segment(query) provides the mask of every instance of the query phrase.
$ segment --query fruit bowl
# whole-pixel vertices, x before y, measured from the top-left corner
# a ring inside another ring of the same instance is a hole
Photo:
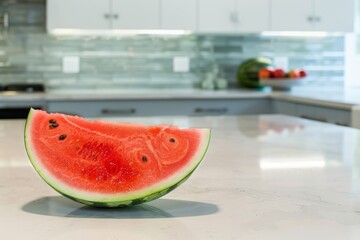
[[[261,78],[260,81],[260,85],[264,86],[268,86],[274,88],[272,89],[281,90],[289,90],[294,86],[298,86],[304,84],[305,78],[305,77],[301,78],[269,78],[265,79]]]

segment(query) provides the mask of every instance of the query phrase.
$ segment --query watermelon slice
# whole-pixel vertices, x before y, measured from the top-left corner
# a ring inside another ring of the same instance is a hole
[[[60,193],[69,198],[88,205],[104,207],[114,207],[138,204],[158,198],[166,194],[184,182],[193,172],[200,163],[206,152],[210,141],[210,129],[181,129],[168,125],[149,126],[126,123],[112,123],[98,120],[90,121],[79,117],[55,113],[49,114],[44,111],[31,109],[28,116],[25,129],[25,145],[28,156],[37,173],[53,188]]]

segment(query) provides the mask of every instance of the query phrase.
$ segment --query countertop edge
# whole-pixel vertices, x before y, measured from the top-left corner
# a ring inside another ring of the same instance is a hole
[[[316,98],[305,97],[299,96],[291,96],[280,93],[272,93],[270,97],[271,99],[278,100],[284,100],[289,102],[306,104],[307,105],[313,105],[331,108],[335,108],[350,111],[352,110],[353,106],[355,106],[358,104],[352,103],[338,102],[334,101],[324,100]]]
[[[8,95],[0,94],[0,99],[3,103],[25,101],[47,102],[56,101],[88,101],[90,100],[97,101],[101,100],[106,101],[140,100],[218,100],[216,99],[225,100],[248,99],[267,99],[282,100],[295,103],[301,103],[309,105],[313,105],[331,108],[335,108],[344,110],[351,111],[353,107],[360,104],[350,102],[331,100],[327,100],[306,96],[301,96],[301,93],[291,93],[291,94],[284,92],[258,91],[241,91],[233,90],[215,91],[211,92],[197,90],[199,91],[183,91],[185,92],[178,91],[167,93],[162,91],[144,92],[139,91],[131,92],[123,92],[115,93],[113,92],[109,94],[104,93],[94,94],[90,93],[77,95],[62,93],[53,93],[51,92],[35,94],[20,94]]]

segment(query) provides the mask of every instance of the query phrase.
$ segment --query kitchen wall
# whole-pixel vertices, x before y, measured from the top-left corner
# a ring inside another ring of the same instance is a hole
[[[209,35],[157,36],[52,36],[45,33],[45,0],[2,0],[0,4],[0,15],[7,11],[10,16],[10,28],[6,32],[3,28],[0,35],[0,82],[24,81],[31,82],[43,82],[50,88],[118,87],[123,88],[190,88],[198,86],[209,71],[218,68],[220,72],[229,82],[231,87],[237,87],[236,76],[236,67],[247,58],[258,56],[266,56],[276,59],[288,59],[289,68],[301,67],[308,71],[313,84],[320,85],[342,85],[344,74],[344,40],[343,36],[323,37],[268,37],[257,35],[227,36]],[[63,73],[63,59],[67,56],[76,56],[80,58],[80,72],[75,74]],[[190,58],[190,71],[186,73],[173,73],[173,58],[178,56],[185,56]]]

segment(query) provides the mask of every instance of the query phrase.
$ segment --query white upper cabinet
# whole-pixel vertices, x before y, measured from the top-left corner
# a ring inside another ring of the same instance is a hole
[[[198,31],[202,33],[234,33],[236,30],[237,19],[238,17],[236,7],[236,0],[198,0]]]
[[[279,0],[272,0],[271,9],[271,30],[278,31],[340,31],[346,32],[353,31],[355,18],[354,11],[354,0]]]
[[[315,13],[314,22],[315,20],[315,30],[320,31],[339,31],[350,32],[354,31],[355,27],[355,0],[316,0],[314,9]]]
[[[49,30],[62,28],[73,29],[106,29],[110,28],[110,1],[108,0],[47,0],[47,29]]]
[[[82,29],[89,30],[93,29],[97,30],[116,29],[160,29],[160,0],[47,0],[47,27],[48,31],[61,28],[64,29]]]
[[[309,20],[313,16],[312,10],[313,12],[313,0],[272,0],[271,9],[271,30],[278,31],[309,31],[313,29],[313,22]]]
[[[238,17],[237,32],[255,32],[266,31],[270,30],[270,0],[237,0],[237,13]]]
[[[112,12],[113,16],[112,27],[115,29],[160,29],[160,0],[112,0]]]
[[[196,29],[197,6],[196,1],[198,0],[161,0],[161,28],[167,30],[184,30],[195,31]]]
[[[116,29],[153,30],[159,29],[170,30],[189,30],[196,33],[255,33],[263,31],[317,31],[340,32],[354,32],[355,18],[355,0],[47,0],[47,28],[50,32],[53,29],[93,29],[97,30]]]
[[[268,30],[270,30],[270,0],[198,0],[199,2],[198,16],[199,24],[198,28],[199,32],[222,33],[253,32],[258,32]]]

